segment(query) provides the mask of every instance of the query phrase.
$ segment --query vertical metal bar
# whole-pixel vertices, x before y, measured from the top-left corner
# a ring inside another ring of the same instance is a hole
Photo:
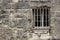
[[[43,28],[44,22],[43,24],[44,20],[44,8],[41,10],[43,11],[42,16],[42,26]]]
[[[37,10],[37,28],[38,26],[38,8]]]
[[[41,25],[41,8],[39,9],[40,13],[40,27]]]
[[[47,11],[47,7],[46,9],[46,27],[47,25],[48,20],[47,17],[48,19]]]

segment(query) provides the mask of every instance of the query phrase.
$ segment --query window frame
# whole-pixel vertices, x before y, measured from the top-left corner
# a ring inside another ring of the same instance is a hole
[[[49,28],[50,24],[50,15],[51,17],[50,12],[50,7],[46,6],[43,6],[39,7],[35,7],[31,9],[37,9],[44,8],[44,7],[48,9],[49,9],[49,26],[41,26],[38,28],[44,27],[42,28],[46,27]],[[35,29],[36,27],[34,22],[36,22],[34,20],[34,15],[33,18],[33,25]],[[33,10],[32,13],[33,15]]]

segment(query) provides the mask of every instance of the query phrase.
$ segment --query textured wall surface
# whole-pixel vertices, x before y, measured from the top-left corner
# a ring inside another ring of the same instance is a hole
[[[43,39],[46,40],[50,38],[60,39],[60,0],[20,0],[20,1],[19,0],[0,0],[0,40],[40,40],[40,39]],[[47,28],[47,27],[46,28],[38,28],[36,29],[36,28],[34,29],[34,26],[33,26],[33,15],[32,15],[32,9],[36,7],[40,7],[40,6],[47,6],[50,7],[50,16],[52,16],[50,17],[51,20],[50,20],[50,27]],[[51,29],[51,31],[49,29]],[[38,29],[38,30],[37,29]],[[50,32],[49,31],[50,31]],[[50,35],[51,34],[51,35]]]

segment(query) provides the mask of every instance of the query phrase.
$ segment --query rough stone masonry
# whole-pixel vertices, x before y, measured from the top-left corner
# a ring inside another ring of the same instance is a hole
[[[47,40],[60,39],[60,0],[0,0],[0,40]],[[36,7],[41,7],[42,6],[46,6],[50,7],[50,13],[49,11],[50,15],[50,26],[48,27],[46,27],[34,28],[33,21],[32,9]]]

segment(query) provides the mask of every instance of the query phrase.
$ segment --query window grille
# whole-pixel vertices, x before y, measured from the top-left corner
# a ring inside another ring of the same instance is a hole
[[[33,17],[34,19],[33,18],[34,22],[34,26],[39,27],[45,27],[49,26],[49,8],[47,7],[43,7],[39,8],[36,8],[32,9],[33,13]]]

